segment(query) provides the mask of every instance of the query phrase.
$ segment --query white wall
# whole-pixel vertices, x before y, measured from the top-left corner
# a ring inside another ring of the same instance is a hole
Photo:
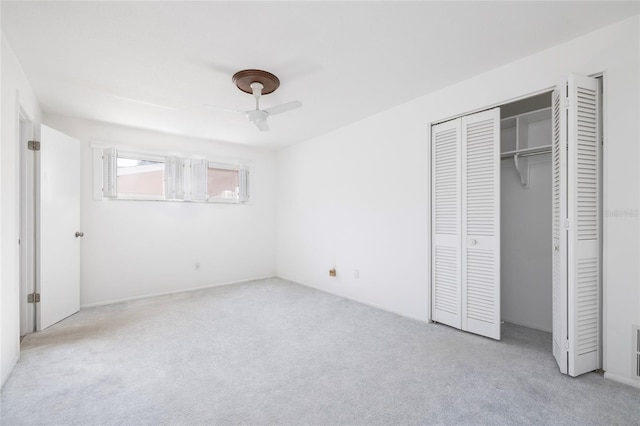
[[[19,319],[19,202],[18,194],[19,182],[19,160],[18,141],[20,108],[36,125],[40,120],[40,110],[32,90],[8,42],[2,33],[1,50],[1,125],[0,167],[1,183],[0,208],[0,260],[0,373],[1,381],[3,385],[19,357],[20,324]]]
[[[183,137],[60,116],[44,115],[43,123],[81,141],[81,222],[84,235],[81,244],[81,305],[89,305],[265,277],[275,276],[275,223],[276,202],[275,179],[275,153],[266,150]],[[108,200],[95,201],[92,192],[92,156],[91,141],[116,146],[126,146],[145,151],[189,155],[203,155],[211,159],[248,161],[253,163],[251,174],[251,203],[247,205],[182,202]],[[197,261],[201,264],[199,269],[194,268]]]
[[[639,16],[616,24],[425,96],[326,135],[282,150],[278,158],[278,272],[279,276],[405,315],[427,320],[429,311],[427,234],[429,218],[428,185],[429,166],[428,159],[429,123],[484,108],[552,87],[570,72],[586,74],[606,72],[606,168],[605,173],[606,209],[637,212],[639,196],[638,150],[639,132]],[[608,377],[635,383],[631,376],[631,325],[640,321],[639,231],[638,214],[631,214],[623,217],[608,217],[606,223],[607,239],[606,243],[604,364]],[[326,271],[335,264],[339,275],[331,279]],[[360,279],[354,279],[354,268],[360,268]]]
[[[400,131],[396,124],[397,117],[392,112],[374,117],[325,137],[296,145],[281,152],[279,157],[278,276],[416,318],[427,319],[428,289],[426,285],[427,267],[426,256],[428,207],[426,185],[428,171],[426,167],[426,143],[423,138],[428,127],[426,122],[411,123],[411,127]],[[329,278],[328,270],[335,265],[338,276]],[[354,269],[359,269],[359,279],[355,278]]]

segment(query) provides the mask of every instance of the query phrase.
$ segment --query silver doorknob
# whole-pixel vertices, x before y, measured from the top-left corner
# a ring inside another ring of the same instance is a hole
[[[85,236],[84,235],[84,233],[82,232],[76,232],[75,235],[76,238],[81,237]]]
[[[473,239],[472,238],[469,242],[469,243],[471,246],[475,246],[477,244],[477,240]]]

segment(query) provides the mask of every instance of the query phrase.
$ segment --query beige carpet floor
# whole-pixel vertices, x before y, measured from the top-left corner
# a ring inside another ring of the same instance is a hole
[[[640,389],[618,384],[593,373],[572,379],[559,373],[552,356],[550,334],[505,324],[500,343],[441,325],[421,323],[279,279],[271,279],[87,309],[43,331],[26,336],[23,342],[21,359],[1,392],[1,425],[163,425],[281,425],[518,424],[631,425],[640,423]]]

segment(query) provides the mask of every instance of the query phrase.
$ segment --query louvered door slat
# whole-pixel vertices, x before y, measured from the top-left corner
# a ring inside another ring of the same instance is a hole
[[[495,109],[471,115],[462,118],[462,329],[499,340],[500,336],[500,168],[499,162],[500,132],[500,109]]]
[[[433,231],[432,246],[432,320],[461,329],[460,235],[460,140],[461,136],[460,125],[461,119],[456,119],[432,127],[432,227]]]
[[[458,315],[460,302],[459,300],[458,281],[458,275],[457,271],[458,267],[457,249],[446,247],[436,247],[435,260],[436,287],[435,304],[436,311],[443,311],[453,315]]]

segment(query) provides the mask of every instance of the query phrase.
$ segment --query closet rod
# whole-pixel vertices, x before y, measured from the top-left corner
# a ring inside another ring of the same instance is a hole
[[[501,159],[508,158],[512,157],[517,154],[520,158],[521,157],[546,154],[552,152],[552,148],[551,144],[546,146],[537,147],[531,148],[525,148],[517,150],[501,153]]]

